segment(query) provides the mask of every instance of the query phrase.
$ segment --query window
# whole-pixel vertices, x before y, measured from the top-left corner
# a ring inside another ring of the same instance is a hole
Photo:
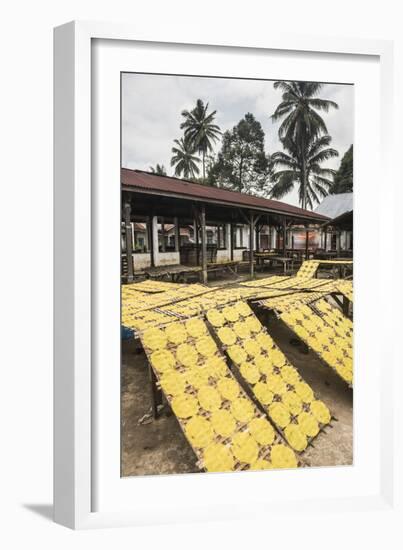
[[[244,227],[243,225],[240,225],[235,227],[235,243],[234,241],[235,248],[245,248],[246,239]]]
[[[158,249],[160,253],[168,252],[172,252],[177,250],[176,245],[176,230],[175,219],[171,218],[163,217],[158,217],[157,220],[158,242]]]
[[[226,249],[226,228],[225,224],[219,224],[212,226],[206,226],[206,239],[208,245],[216,244],[218,249]]]
[[[217,230],[217,245],[219,249],[226,249],[226,228],[225,224],[221,224],[223,225],[218,225]]]
[[[148,237],[149,227],[146,218],[138,219],[136,218],[132,223],[132,230],[133,240],[132,238],[133,253],[146,253],[150,250],[148,241]]]

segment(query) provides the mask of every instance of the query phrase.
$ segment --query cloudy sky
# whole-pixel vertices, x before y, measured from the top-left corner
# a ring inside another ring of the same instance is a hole
[[[281,149],[277,134],[278,123],[274,124],[270,117],[281,100],[281,91],[274,90],[272,81],[266,81],[161,75],[133,74],[124,74],[122,78],[122,165],[127,168],[147,170],[158,163],[164,165],[169,175],[173,175],[173,169],[170,165],[171,149],[175,138],[181,138],[183,131],[179,129],[182,121],[181,110],[193,108],[198,98],[209,103],[209,110],[217,110],[216,121],[222,131],[233,128],[247,112],[251,112],[261,123],[266,135],[266,151],[271,154]],[[319,96],[335,101],[339,106],[339,110],[333,110],[322,115],[333,139],[332,146],[339,151],[339,157],[328,162],[328,166],[337,169],[341,158],[353,141],[353,106],[354,92],[352,85],[326,84]],[[281,200],[298,206],[297,193],[295,189]],[[217,142],[216,153],[221,148]]]

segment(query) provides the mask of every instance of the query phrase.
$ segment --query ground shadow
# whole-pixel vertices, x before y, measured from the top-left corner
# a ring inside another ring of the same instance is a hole
[[[24,508],[25,508],[38,515],[50,521],[53,521],[53,505],[51,504],[23,504]]]

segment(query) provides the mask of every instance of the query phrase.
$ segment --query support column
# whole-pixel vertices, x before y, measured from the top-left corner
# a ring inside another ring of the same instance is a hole
[[[254,224],[254,217],[253,213],[250,214],[249,231],[249,264],[250,278],[253,279],[254,277]]]
[[[338,230],[337,235],[336,241],[337,245],[337,257],[340,257],[340,252],[341,238],[341,234],[340,230]]]
[[[133,282],[133,256],[132,237],[131,214],[131,206],[130,202],[126,202],[124,206],[125,230],[126,257],[127,259],[127,280],[129,283]]]
[[[309,259],[308,254],[309,256],[309,230],[306,230],[305,235],[305,259],[307,260]]]
[[[234,231],[234,224],[231,223],[229,227],[230,227],[230,258],[232,262],[234,259],[234,236],[235,238]]]
[[[230,258],[231,242],[231,224],[228,223],[224,225],[224,243],[226,251],[226,258],[228,259]]]
[[[180,246],[180,235],[179,226],[178,217],[174,217],[174,223],[175,241],[175,251],[178,252],[179,252]]]
[[[324,249],[326,253],[327,250],[327,237],[328,233],[327,232],[328,228],[326,225],[324,235]]]
[[[202,267],[202,280],[203,284],[207,284],[207,250],[206,227],[206,222],[205,207],[203,204],[200,211],[201,235],[201,245]]]
[[[287,256],[286,255],[286,249],[287,231],[286,219],[284,216],[283,221],[283,257]]]
[[[260,248],[260,230],[256,225],[255,232],[255,251],[258,252]]]
[[[155,267],[154,254],[154,242],[153,221],[153,216],[149,216],[147,220],[148,238],[148,248],[150,255],[150,261],[151,267]]]
[[[195,236],[196,254],[196,261],[197,265],[200,265],[200,259],[199,240],[199,225],[197,220],[195,220]]]
[[[161,247],[161,251],[164,252],[166,251],[165,238],[165,228],[164,219],[165,218],[161,217],[161,240],[162,238]]]
[[[153,215],[152,219],[152,223],[151,227],[152,231],[153,255],[153,266],[157,267],[159,264],[159,249],[158,228],[158,217]]]

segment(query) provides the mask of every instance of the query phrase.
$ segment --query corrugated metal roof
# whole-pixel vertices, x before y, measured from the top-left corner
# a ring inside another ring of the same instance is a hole
[[[121,171],[121,177],[122,185],[141,189],[145,192],[158,192],[165,195],[176,195],[185,198],[193,198],[199,200],[213,201],[213,202],[254,209],[271,211],[320,222],[328,219],[326,215],[310,211],[275,200],[262,198],[243,193],[199,184],[178,178],[166,176],[162,176],[147,172],[122,168]]]
[[[353,193],[342,193],[340,194],[330,195],[326,196],[322,202],[315,210],[315,212],[326,216],[331,219],[335,218],[346,212],[349,212],[353,210]]]

